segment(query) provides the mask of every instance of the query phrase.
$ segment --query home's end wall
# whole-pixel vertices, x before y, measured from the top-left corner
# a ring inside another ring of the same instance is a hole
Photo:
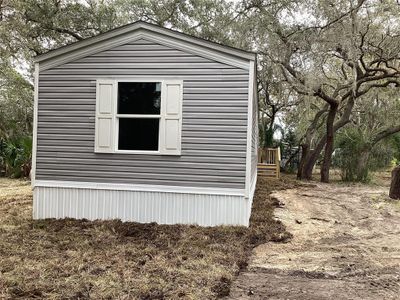
[[[34,219],[53,218],[120,219],[124,221],[155,222],[162,224],[186,223],[205,226],[226,225],[241,225],[248,226],[252,203],[247,186],[249,159],[249,126],[248,122],[249,102],[249,70],[178,49],[168,45],[141,38],[70,62],[40,69],[36,82],[37,128],[37,156],[35,154]],[[182,132],[182,155],[168,155],[98,153],[94,151],[95,133],[96,82],[100,78],[105,79],[154,78],[183,80]]]
[[[248,87],[248,70],[242,69],[146,40],[140,39],[65,64],[40,71],[38,86],[37,145],[36,180],[82,181],[112,183],[162,185],[245,189]],[[141,78],[170,78],[183,80],[183,96],[182,151],[180,156],[94,153],[95,128],[96,80],[100,78],[124,79],[132,77]]]
[[[55,185],[37,185],[34,190],[33,215],[34,219],[55,218],[70,218],[94,220],[119,219],[123,221],[133,221],[142,223],[155,222],[162,224],[195,224],[203,226],[232,225],[239,225],[248,226],[251,206],[248,199],[243,196],[199,191],[195,193],[182,191],[163,191],[137,190],[125,188],[118,185],[96,185],[83,187],[81,183],[59,183]]]

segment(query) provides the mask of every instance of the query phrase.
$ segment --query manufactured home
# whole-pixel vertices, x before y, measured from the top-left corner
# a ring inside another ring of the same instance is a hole
[[[143,22],[136,22],[37,56],[35,60],[35,96],[32,182],[34,193],[33,218],[120,219],[124,221],[197,224],[204,226],[213,226],[223,224],[248,225],[257,176],[257,129],[256,57],[254,53],[222,45]]]

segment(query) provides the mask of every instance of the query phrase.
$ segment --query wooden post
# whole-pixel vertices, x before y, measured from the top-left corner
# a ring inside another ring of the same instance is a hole
[[[279,178],[280,178],[280,163],[281,159],[280,148],[279,146],[276,150],[276,163],[275,161],[276,167],[276,177]]]

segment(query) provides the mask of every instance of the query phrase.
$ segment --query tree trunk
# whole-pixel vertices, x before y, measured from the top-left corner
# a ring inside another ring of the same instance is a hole
[[[301,147],[301,158],[299,163],[297,175],[297,179],[301,180],[304,179],[303,173],[304,167],[304,165],[306,161],[308,155],[309,149],[309,145],[307,144],[302,144]]]
[[[358,181],[366,181],[368,177],[368,165],[369,157],[371,149],[369,146],[368,148],[362,149],[357,159],[357,163],[355,173],[357,182]]]
[[[334,133],[335,135],[334,123],[338,108],[338,104],[331,104],[326,123],[327,127],[326,140],[324,156],[323,162],[321,168],[321,182],[329,183],[329,172],[331,164],[332,156],[334,148]]]
[[[393,169],[392,174],[391,185],[389,195],[390,198],[395,199],[400,199],[400,165]]]
[[[320,138],[320,139],[313,150],[309,150],[307,157],[305,157],[303,165],[300,171],[299,169],[297,174],[301,173],[301,179],[308,179],[308,180],[312,178],[312,172],[315,165],[325,145],[327,136],[325,135]],[[351,112],[354,105],[354,98],[350,97],[347,103],[344,111],[341,117],[334,125],[334,132],[337,131],[348,123],[349,123]],[[325,109],[317,114],[312,124],[309,129],[315,127],[319,117],[321,117],[323,112],[331,108],[330,106]]]
[[[325,139],[322,139],[317,145],[315,149],[311,150],[309,150],[310,146],[308,144],[307,147],[307,152],[305,156],[302,155],[302,159],[303,161],[298,171],[298,179],[312,180],[312,172],[320,154],[325,144]],[[300,178],[299,176],[300,173]]]
[[[326,145],[327,135],[325,134],[319,141],[316,145],[314,149],[309,151],[304,163],[302,171],[303,180],[304,179],[310,180],[312,177],[312,172],[317,161],[325,145]],[[334,127],[334,132],[335,132],[341,127]]]
[[[312,178],[312,172],[317,161],[319,154],[321,150],[319,151],[315,149],[311,151],[304,165],[303,170],[303,178],[309,180],[313,179]]]

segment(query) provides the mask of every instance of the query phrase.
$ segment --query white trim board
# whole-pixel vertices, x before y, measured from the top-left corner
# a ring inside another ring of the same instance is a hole
[[[251,199],[252,202],[253,200],[253,198],[255,193],[257,181],[258,177],[257,170],[256,168],[254,174],[252,175],[252,179],[253,177],[254,179],[252,183],[250,188],[249,199]]]
[[[246,164],[245,187],[245,197],[248,198],[250,197],[251,183],[251,162],[252,134],[253,102],[253,96],[254,91],[253,87],[255,82],[255,74],[254,70],[255,66],[255,62],[250,60],[249,67],[249,72],[248,95],[248,113],[247,118],[248,116],[247,123],[247,139],[246,160]]]
[[[152,185],[127,184],[109,183],[66,181],[35,180],[34,188],[39,187],[73,188],[80,189],[89,189],[108,190],[131,191],[163,192],[168,193],[200,194],[219,195],[244,196],[244,189],[213,188],[201,187],[186,187],[174,186]]]
[[[31,184],[33,188],[35,184],[36,171],[37,145],[37,140],[38,118],[38,111],[39,89],[39,63],[35,63],[34,80],[34,102],[33,123],[33,127],[32,148],[32,155],[31,176]]]
[[[177,49],[223,63],[244,69],[247,69],[249,60],[255,61],[255,54],[239,55],[234,55],[227,51],[205,46],[201,43],[194,43],[187,39],[182,39],[178,32],[178,36],[168,34],[162,30],[154,30],[154,28],[143,26],[139,26],[129,31],[125,31],[118,35],[112,35],[106,38],[99,39],[99,42],[83,43],[92,39],[82,41],[50,52],[34,58],[36,62],[42,62],[40,71],[45,70],[103,51],[137,40],[142,39]],[[219,46],[225,49],[225,46]]]

